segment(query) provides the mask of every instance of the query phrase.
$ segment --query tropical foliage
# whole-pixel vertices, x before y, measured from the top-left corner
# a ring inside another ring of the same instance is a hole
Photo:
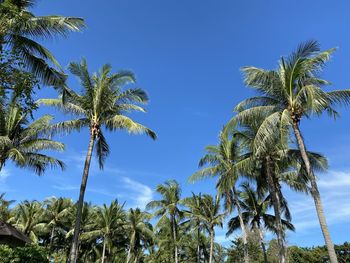
[[[52,197],[42,202],[35,200],[18,202],[7,200],[5,194],[0,194],[0,220],[11,224],[30,238],[34,244],[21,248],[0,247],[1,262],[88,262],[167,263],[194,262],[199,263],[248,262],[350,262],[350,248],[348,243],[334,247],[328,227],[318,186],[316,173],[327,170],[328,164],[326,157],[307,148],[300,126],[302,120],[327,114],[334,118],[339,115],[335,107],[350,104],[350,90],[327,90],[328,81],[321,78],[322,71],[335,49],[322,51],[317,41],[308,41],[301,44],[287,57],[281,57],[275,70],[268,70],[251,66],[242,68],[245,85],[253,89],[256,94],[235,106],[235,114],[219,133],[218,144],[206,146],[204,155],[199,162],[199,169],[188,178],[191,183],[208,178],[216,179],[215,193],[194,193],[183,198],[180,184],[172,178],[156,187],[157,198],[150,200],[145,209],[131,207],[114,199],[110,204],[96,205],[84,202],[92,156],[95,151],[99,166],[102,170],[111,150],[104,134],[121,130],[133,134],[145,134],[156,140],[155,132],[131,118],[131,114],[144,111],[149,99],[144,89],[134,87],[136,80],[133,72],[124,70],[113,73],[111,65],[105,64],[95,73],[90,72],[86,60],[69,63],[68,72],[79,78],[81,91],[71,88],[66,84],[67,76],[52,53],[36,40],[68,35],[74,31],[79,31],[85,26],[82,18],[55,16],[35,16],[31,11],[37,0],[0,0],[0,173],[9,162],[20,168],[31,169],[40,176],[49,168],[65,168],[63,162],[57,158],[55,152],[64,150],[64,144],[53,139],[57,135],[88,131],[86,138],[88,145],[77,202],[63,197]],[[295,230],[292,216],[285,193],[286,188],[312,197],[326,246],[313,248],[301,248],[287,245],[287,232]],[[52,124],[53,116],[47,115],[38,118],[37,111],[42,105],[54,107],[62,112],[68,118]],[[54,86],[60,94],[57,98],[45,98],[34,100],[36,91],[43,86]],[[219,241],[217,231],[226,231],[226,240],[232,240],[231,246],[225,247]],[[266,233],[275,237],[266,241]]]

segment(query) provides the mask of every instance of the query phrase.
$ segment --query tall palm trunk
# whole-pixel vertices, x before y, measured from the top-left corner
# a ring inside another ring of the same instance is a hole
[[[246,228],[242,215],[241,208],[238,197],[238,194],[235,187],[233,187],[233,189],[234,201],[237,208],[238,218],[239,218],[240,226],[242,232],[242,236],[244,248],[244,261],[245,263],[249,263],[250,260],[249,259],[248,247],[247,234]]]
[[[77,212],[74,230],[74,234],[72,244],[71,250],[68,263],[75,263],[77,262],[78,250],[78,246],[80,230],[82,212],[84,201],[84,196],[87,183],[90,165],[95,139],[95,134],[93,130],[91,130],[91,132],[89,144],[85,162],[80,191],[79,198],[77,206]]]
[[[316,180],[315,176],[312,169],[310,161],[308,156],[303,138],[300,130],[298,121],[293,121],[293,128],[294,132],[301,155],[306,168],[309,179],[311,183],[311,194],[314,200],[315,205],[320,225],[324,238],[327,248],[329,256],[331,263],[338,263],[338,262],[334,247],[327,224],[323,208],[321,199]]]
[[[103,239],[103,243],[102,258],[101,263],[104,263],[105,259],[106,245],[106,238],[105,235]]]
[[[209,259],[209,263],[212,263],[213,261],[214,245],[214,238],[215,236],[214,229],[215,228],[211,227],[210,232],[210,250]]]
[[[177,237],[176,220],[174,214],[172,217],[172,230],[173,234],[174,248],[174,255],[175,263],[178,263],[178,254]]]
[[[282,223],[281,216],[281,207],[280,198],[276,188],[275,179],[274,181],[274,176],[271,171],[271,165],[272,165],[271,161],[269,157],[267,157],[266,160],[266,171],[269,190],[271,197],[274,209],[275,217],[276,231],[277,239],[279,247],[279,262],[281,263],[285,263],[286,261],[286,256],[285,241]]]

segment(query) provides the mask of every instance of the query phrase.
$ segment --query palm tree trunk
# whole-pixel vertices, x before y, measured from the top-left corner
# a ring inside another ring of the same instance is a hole
[[[235,204],[237,208],[238,218],[239,216],[240,227],[242,232],[242,236],[244,248],[244,261],[245,263],[249,263],[250,259],[249,261],[248,245],[247,236],[246,226],[245,226],[241,211],[241,207],[238,199],[238,195],[236,191],[235,187],[233,187],[233,192]]]
[[[103,241],[103,245],[102,258],[101,263],[104,263],[105,259],[106,245],[106,239],[104,236]]]
[[[213,226],[210,230],[210,248],[209,263],[212,263],[213,261],[214,245],[214,230]]]
[[[266,160],[266,171],[269,190],[271,197],[274,209],[275,217],[276,231],[277,239],[279,247],[279,262],[281,263],[285,263],[286,261],[286,256],[285,241],[282,223],[281,216],[281,205],[279,195],[277,191],[275,183],[274,176],[271,171],[271,161],[269,157],[267,157]]]
[[[131,257],[131,248],[132,246],[131,243],[128,250],[127,259],[126,263],[130,263]]]
[[[320,225],[328,252],[331,263],[338,263],[338,262],[334,247],[327,224],[323,208],[321,199],[316,180],[315,176],[312,169],[310,161],[308,156],[303,138],[297,121],[293,121],[293,128],[294,132],[301,155],[306,168],[309,179],[311,183],[311,194],[314,200],[315,205]]]
[[[200,225],[201,224],[197,223],[197,263],[200,263],[201,256],[200,245]]]
[[[78,250],[78,245],[80,230],[82,212],[84,201],[84,196],[87,183],[90,165],[95,139],[95,135],[93,131],[91,131],[90,139],[87,153],[84,168],[81,185],[80,190],[79,199],[77,205],[77,212],[74,230],[74,234],[72,244],[71,250],[68,263],[75,263],[77,262]]]
[[[172,216],[172,229],[173,233],[174,247],[174,255],[175,263],[178,263],[178,251],[177,240],[176,221],[174,216]]]
[[[256,230],[258,231],[260,243],[261,243],[261,247],[263,252],[264,259],[264,263],[268,263],[267,253],[266,248],[264,241],[264,237],[261,229],[260,226],[256,225]]]
[[[53,243],[54,235],[55,227],[54,225],[51,231],[50,242],[50,248],[52,252],[53,247]]]

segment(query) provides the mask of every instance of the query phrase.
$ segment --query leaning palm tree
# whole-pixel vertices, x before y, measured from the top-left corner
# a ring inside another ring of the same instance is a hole
[[[51,39],[58,36],[67,37],[70,32],[75,31],[80,31],[84,26],[84,22],[81,18],[57,16],[58,15],[42,16],[36,16],[28,10],[36,5],[37,0],[2,0],[0,3],[0,52],[4,49],[14,50],[19,53],[26,63],[29,69],[47,85],[61,86],[65,80],[65,76],[62,69],[57,61],[50,51],[34,40],[36,39]]]
[[[242,69],[245,77],[245,84],[257,90],[260,96],[250,98],[240,103],[236,107],[238,113],[233,122],[244,120],[246,121],[251,120],[263,114],[266,118],[259,130],[258,135],[259,140],[264,142],[263,146],[271,143],[270,138],[277,128],[286,133],[291,129],[294,133],[299,150],[311,183],[311,194],[313,198],[321,228],[327,248],[331,262],[336,263],[337,259],[332,240],[329,232],[324,213],[320,195],[313,169],[308,156],[304,140],[301,134],[299,123],[304,116],[308,118],[314,115],[321,115],[324,111],[334,117],[338,115],[333,107],[337,104],[348,104],[350,100],[350,90],[339,90],[328,92],[324,91],[323,87],[329,83],[325,80],[318,78],[319,74],[335,49],[320,52],[319,44],[315,41],[309,41],[302,44],[287,58],[280,58],[279,67],[275,70],[266,70],[254,67],[245,67]]]
[[[236,163],[240,160],[241,150],[238,140],[232,136],[231,131],[224,127],[220,134],[219,139],[220,140],[218,145],[210,145],[206,147],[207,154],[199,161],[199,167],[203,167],[189,178],[190,183],[203,178],[217,176],[219,177],[216,187],[219,194],[225,198],[225,207],[228,213],[232,213],[233,207],[236,207],[240,220],[240,224],[244,246],[244,262],[248,263],[249,259],[247,243],[247,231],[241,215],[241,210],[236,187],[236,183],[240,175],[239,169],[236,168]]]
[[[272,205],[270,196],[265,194],[262,195],[260,190],[254,189],[246,182],[241,185],[242,190],[239,195],[242,209],[242,216],[245,223],[250,225],[251,230],[254,232],[256,231],[258,235],[260,241],[264,256],[264,262],[268,263],[266,249],[264,242],[263,227],[270,231],[276,232],[275,222],[276,222],[275,216],[269,213],[269,209]],[[238,216],[231,218],[228,224],[228,230],[227,235],[231,234],[240,227],[239,218]],[[289,220],[281,219],[284,229],[286,229],[294,231],[294,227]],[[284,208],[284,212],[289,210]],[[287,205],[285,202],[283,205]]]
[[[57,131],[63,131],[70,132],[74,130],[80,131],[83,128],[89,128],[90,136],[87,154],[86,156],[79,196],[74,236],[70,256],[70,263],[76,263],[80,224],[80,220],[91,160],[93,150],[96,145],[96,152],[100,168],[103,168],[104,162],[109,153],[109,147],[103,133],[102,127],[109,131],[124,130],[134,134],[140,134],[144,133],[148,135],[153,139],[156,139],[156,135],[153,131],[125,116],[125,114],[134,111],[146,111],[139,105],[147,103],[148,98],[145,92],[140,88],[122,90],[122,88],[127,84],[136,82],[134,76],[130,71],[124,71],[116,73],[111,73],[111,66],[107,64],[103,66],[99,72],[91,75],[88,70],[87,64],[85,58],[79,63],[70,63],[69,67],[69,71],[80,79],[83,90],[82,94],[78,94],[72,90],[68,91],[69,95],[65,96],[64,101],[61,97],[57,99],[40,99],[39,103],[55,107],[67,114],[71,114],[77,118],[65,121],[56,124]]]
[[[148,203],[146,207],[148,209],[158,209],[154,212],[154,216],[160,218],[157,224],[158,227],[166,222],[169,222],[170,226],[171,239],[173,244],[174,254],[174,259],[175,263],[178,263],[178,228],[177,226],[179,222],[177,221],[182,217],[182,212],[179,207],[179,205],[181,198],[181,190],[179,184],[174,180],[170,180],[165,182],[165,184],[161,184],[157,186],[156,191],[162,196],[162,200],[154,200]]]
[[[141,242],[145,244],[149,243],[153,238],[153,230],[152,225],[148,222],[150,218],[150,214],[143,212],[138,208],[135,209],[131,208],[127,216],[124,228],[129,238],[129,245],[127,258],[126,263],[131,263],[132,255],[134,259],[134,262],[138,262],[138,256],[140,253]]]
[[[52,128],[50,122],[53,117],[46,115],[30,123],[28,113],[22,111],[15,101],[0,110],[0,170],[5,166],[8,161],[12,161],[16,165],[22,168],[26,168],[33,169],[37,174],[41,175],[49,167],[59,167],[64,168],[63,162],[55,158],[42,153],[42,151],[49,150],[55,150],[62,151],[65,146],[61,143],[50,139],[50,137],[45,133]]]

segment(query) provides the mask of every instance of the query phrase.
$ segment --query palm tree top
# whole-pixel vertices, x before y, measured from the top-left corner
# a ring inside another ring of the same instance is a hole
[[[75,17],[65,17],[56,15],[42,16],[36,16],[29,11],[37,4],[38,0],[2,0],[0,3],[0,45],[12,50],[16,50],[22,57],[31,71],[42,80],[45,85],[62,86],[66,78],[60,65],[52,53],[42,45],[35,41],[35,39],[48,39],[60,36],[67,37],[70,32],[79,31],[85,27],[84,19]]]
[[[101,169],[105,159],[109,153],[109,147],[103,133],[102,128],[104,128],[108,131],[125,130],[132,134],[145,134],[153,139],[157,138],[156,133],[125,115],[134,111],[145,112],[143,105],[148,102],[148,96],[141,88],[132,88],[124,89],[125,84],[126,85],[135,83],[135,78],[133,73],[129,71],[120,71],[116,73],[111,73],[112,67],[108,64],[103,65],[98,73],[91,74],[88,69],[86,60],[82,59],[81,63],[72,62],[69,66],[69,71],[79,78],[82,89],[80,93],[68,88],[61,92],[60,98],[54,99],[41,99],[37,103],[55,107],[65,113],[77,118],[55,124],[56,132],[70,132],[74,130],[80,131],[83,128],[89,128],[91,133],[97,141],[96,151]]]

